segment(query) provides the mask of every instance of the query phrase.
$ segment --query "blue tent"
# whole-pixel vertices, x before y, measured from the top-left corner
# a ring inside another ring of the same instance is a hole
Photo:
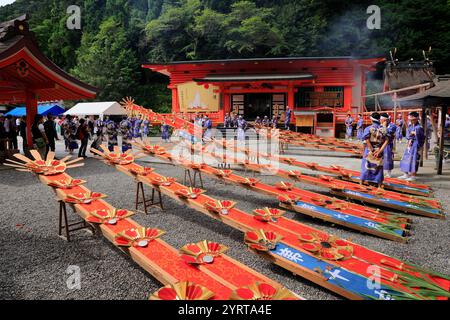
[[[38,107],[38,114],[45,116],[46,115],[50,114],[56,116],[61,114],[65,112],[65,110],[61,107],[55,104],[45,103],[47,104],[39,104]],[[24,107],[17,107],[5,114],[7,115],[11,115],[17,117],[23,116],[26,115],[26,108]]]

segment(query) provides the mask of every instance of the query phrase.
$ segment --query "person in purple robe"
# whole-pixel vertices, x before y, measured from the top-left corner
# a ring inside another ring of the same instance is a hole
[[[402,143],[403,135],[403,128],[404,122],[400,113],[396,121],[396,136],[395,134],[396,140],[397,142]]]
[[[229,113],[227,113],[224,118],[224,127],[226,128],[230,128],[231,126],[231,117]]]
[[[354,120],[351,115],[352,114],[348,114],[346,120],[345,119],[346,131],[346,138],[350,140],[352,140],[353,130],[353,124]]]
[[[245,131],[247,127],[247,123],[243,117],[241,116],[239,116],[237,123],[237,140],[240,141],[245,141]]]
[[[143,138],[146,137],[148,137],[148,135],[150,131],[150,122],[146,119],[142,121],[141,126],[141,134]]]
[[[363,139],[365,142],[365,147],[362,160],[360,181],[362,185],[365,182],[376,182],[380,188],[384,178],[383,169],[383,162],[384,150],[389,142],[385,128],[380,123],[380,113],[374,112],[371,116],[372,125],[365,128],[363,135]]]
[[[356,130],[357,128],[357,138],[358,140],[362,140],[363,134],[364,134],[364,130],[363,126],[364,122],[362,114],[358,114],[358,118],[357,125]]]
[[[132,125],[131,121],[127,117],[123,117],[123,120],[120,122],[119,127],[120,133],[122,137],[122,152],[126,152],[128,150],[132,148],[131,142],[132,138]]]
[[[136,118],[133,124],[133,136],[134,138],[138,138],[141,137],[141,133],[140,130],[142,122],[143,121],[139,118]]]
[[[205,114],[204,121],[203,125],[205,129],[205,131],[203,137],[204,140],[211,140],[213,135],[212,128],[213,124],[211,119],[207,116]]]
[[[387,113],[381,113],[380,118],[381,126],[385,129],[387,138],[389,141],[384,150],[383,158],[383,162],[384,176],[389,178],[393,175],[390,174],[394,167],[394,151],[393,153],[394,145],[395,134],[397,128],[395,124],[391,122],[390,117]]]
[[[425,140],[424,130],[419,121],[419,114],[416,112],[410,112],[409,117],[410,123],[407,129],[406,140],[407,138],[407,147],[401,160],[400,165],[400,169],[405,174],[398,178],[408,181],[415,181],[417,172],[418,172],[421,155]]]
[[[161,126],[161,137],[163,141],[167,143],[170,142],[170,129],[169,125],[167,125],[164,121]]]
[[[289,106],[286,107],[285,117],[285,121],[284,126],[285,124],[285,130],[289,130],[290,126],[291,116],[292,112]]]

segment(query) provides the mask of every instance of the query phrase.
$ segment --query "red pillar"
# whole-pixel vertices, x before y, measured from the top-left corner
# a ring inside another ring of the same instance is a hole
[[[348,112],[353,114],[352,105],[352,88],[351,86],[348,86],[344,87],[344,109]]]
[[[221,116],[222,118],[221,120],[223,123],[226,112],[227,113],[230,113],[231,111],[231,99],[230,94],[226,93],[221,93],[223,96],[223,108]]]
[[[180,108],[178,98],[178,91],[176,87],[173,87],[172,90],[172,113],[178,113],[180,112]]]
[[[295,91],[293,86],[291,84],[288,89],[287,100],[287,106],[289,106],[292,112],[291,113],[291,121],[295,121],[295,118],[293,110],[294,110],[295,100]]]
[[[26,112],[27,134],[27,138],[28,146],[32,148],[33,146],[33,141],[31,132],[31,128],[34,121],[35,116],[37,113],[37,104],[38,106],[36,94],[30,91],[26,91]]]

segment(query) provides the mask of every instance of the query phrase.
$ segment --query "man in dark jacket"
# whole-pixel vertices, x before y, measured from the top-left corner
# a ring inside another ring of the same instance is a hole
[[[46,149],[46,157],[50,150],[54,152],[55,152],[55,140],[58,140],[55,123],[52,115],[47,115],[47,119],[44,123],[44,128],[46,136],[47,136],[48,142]]]

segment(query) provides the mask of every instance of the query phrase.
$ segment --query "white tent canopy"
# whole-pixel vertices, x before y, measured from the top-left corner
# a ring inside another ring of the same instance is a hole
[[[91,103],[79,103],[64,113],[64,115],[81,116],[91,115],[95,116],[99,116],[103,119],[103,116],[116,115],[126,115],[126,111],[119,103],[115,102],[93,102]]]

